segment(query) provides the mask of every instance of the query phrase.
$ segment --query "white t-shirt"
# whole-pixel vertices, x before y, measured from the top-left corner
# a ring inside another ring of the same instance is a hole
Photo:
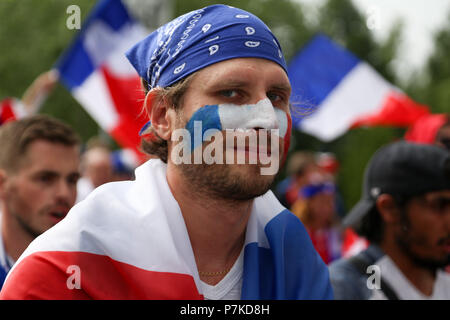
[[[243,249],[238,258],[230,270],[220,282],[215,285],[210,285],[200,280],[201,285],[201,289],[203,293],[205,300],[240,300],[241,296],[242,283],[243,265]]]
[[[404,300],[450,300],[450,274],[438,269],[432,295],[428,296],[425,295],[416,288],[404,275],[388,255],[386,255],[374,264],[380,267],[381,275],[386,282],[388,283],[399,299]],[[374,290],[370,300],[385,300],[388,298],[383,294],[382,290]]]

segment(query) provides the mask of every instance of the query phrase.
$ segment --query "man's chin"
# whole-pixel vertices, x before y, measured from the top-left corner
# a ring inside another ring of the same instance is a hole
[[[436,259],[417,257],[418,256],[412,257],[416,265],[429,270],[434,271],[438,269],[442,269],[449,265],[450,263],[450,255],[446,255],[448,256],[441,258],[443,259]]]
[[[270,188],[275,178],[275,175],[261,175],[259,165],[239,164],[218,164],[208,165],[204,164],[200,165],[185,165],[181,164],[179,169],[191,185],[194,190],[212,198],[217,198],[238,201],[244,201],[253,199],[266,193]]]

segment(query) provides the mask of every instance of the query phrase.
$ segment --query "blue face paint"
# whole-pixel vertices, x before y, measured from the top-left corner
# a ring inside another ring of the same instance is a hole
[[[206,105],[195,112],[185,126],[189,133],[191,138],[191,152],[200,145],[201,145],[206,137],[204,136],[205,132],[209,129],[216,129],[220,131],[222,130],[222,127],[218,111],[219,105]],[[199,140],[199,138],[195,139],[195,134],[199,135],[198,134],[195,129],[195,121],[199,121],[201,124],[201,136]]]

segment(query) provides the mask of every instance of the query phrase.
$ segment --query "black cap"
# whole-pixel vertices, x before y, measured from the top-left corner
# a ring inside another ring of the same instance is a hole
[[[342,223],[346,226],[353,226],[359,222],[374,206],[379,195],[385,193],[396,196],[414,196],[423,194],[429,192],[450,189],[450,153],[446,149],[432,145],[419,144],[402,141],[389,144],[379,149],[373,156],[369,162],[365,170],[362,196],[358,203],[354,206],[344,219]]]

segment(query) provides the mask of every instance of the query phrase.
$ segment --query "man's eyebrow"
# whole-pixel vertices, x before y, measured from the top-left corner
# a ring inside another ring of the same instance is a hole
[[[211,87],[216,88],[227,87],[234,88],[245,87],[249,85],[249,82],[241,79],[230,79],[228,80],[221,80],[211,84]],[[276,83],[271,85],[270,84],[270,89],[272,89],[290,92],[291,91],[291,87],[289,84],[285,83]]]
[[[60,175],[58,172],[50,170],[41,170],[36,172],[32,175],[35,177],[45,176],[49,176],[56,177]]]
[[[228,79],[224,80],[218,80],[211,84],[211,85],[213,88],[222,87],[232,87],[230,88],[244,87],[248,85],[248,82],[241,79]]]
[[[284,91],[286,91],[290,92],[291,90],[291,86],[289,84],[283,83],[276,83],[278,84],[274,84],[270,86],[273,89]]]

